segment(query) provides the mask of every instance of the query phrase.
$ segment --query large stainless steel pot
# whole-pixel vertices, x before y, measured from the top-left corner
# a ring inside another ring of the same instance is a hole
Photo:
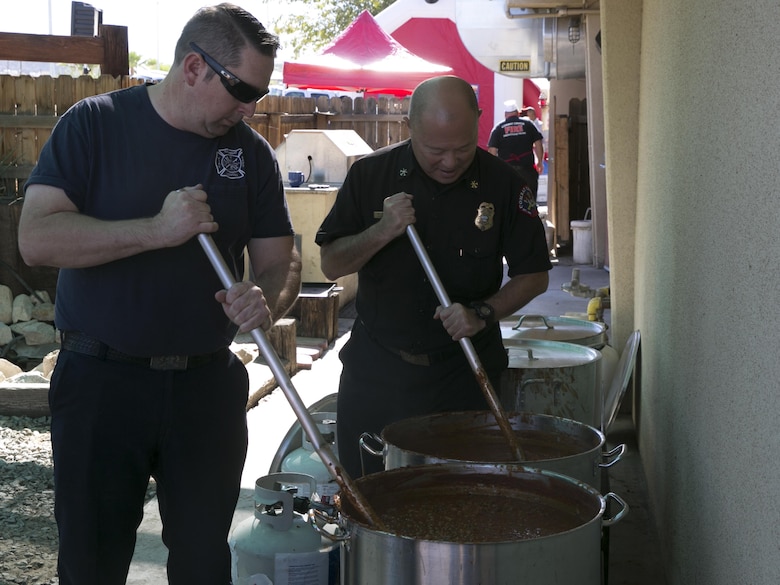
[[[568,317],[533,315],[519,315],[516,322],[502,321],[500,325],[502,339],[511,341],[516,340],[531,340],[554,341],[578,344],[597,349],[602,356],[600,363],[600,386],[602,394],[606,395],[616,370],[617,364],[620,356],[616,350],[608,344],[606,323],[585,320]]]
[[[383,456],[386,469],[441,463],[467,463],[505,465],[521,465],[514,459],[492,414],[488,411],[462,411],[415,417],[389,424],[383,430],[380,437],[372,437],[382,445],[381,452],[368,443],[368,437],[362,437],[361,444],[363,449],[374,455]],[[525,456],[522,465],[548,470],[572,477],[602,491],[602,469],[610,467],[619,461],[625,450],[625,444],[620,444],[608,452],[604,452],[605,437],[599,430],[579,422],[554,416],[525,413],[507,413],[507,417]]]
[[[602,357],[598,350],[577,344],[535,340],[508,340],[502,340],[508,352],[509,366],[502,376],[499,398],[504,409],[510,411],[552,415],[575,420],[600,429],[602,423],[603,393],[600,382],[600,361]]]
[[[349,502],[343,502],[339,520],[346,537],[342,552],[343,585],[516,585],[520,583],[552,585],[599,585],[601,581],[601,546],[602,528],[615,523],[627,513],[629,507],[613,493],[602,496],[593,488],[566,476],[548,471],[490,465],[440,464],[396,469],[372,474],[356,479],[356,486],[386,525],[387,530],[377,530],[367,525]],[[611,518],[604,518],[607,500],[613,500],[622,506]]]

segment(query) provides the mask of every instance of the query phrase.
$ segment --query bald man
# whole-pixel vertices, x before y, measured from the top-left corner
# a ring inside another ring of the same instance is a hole
[[[473,88],[455,75],[431,78],[418,86],[412,95],[408,120],[410,139],[374,152],[353,164],[332,208],[316,235],[323,273],[331,280],[357,271],[359,280],[356,302],[357,315],[350,338],[339,355],[343,364],[337,403],[337,432],[338,458],[348,473],[354,477],[382,470],[382,459],[362,456],[359,441],[362,433],[379,434],[387,424],[410,417],[457,410],[485,410],[489,407],[458,341],[469,336],[492,383],[496,389],[508,363],[497,320],[512,314],[547,289],[550,264],[544,232],[530,188],[508,165],[477,146],[479,110]],[[443,309],[405,232],[408,225],[414,225],[452,302]],[[504,257],[508,266],[508,279],[504,280]]]

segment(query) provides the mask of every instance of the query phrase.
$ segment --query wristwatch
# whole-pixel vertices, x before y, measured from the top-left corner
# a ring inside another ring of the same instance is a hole
[[[478,317],[483,320],[489,325],[495,322],[495,315],[494,308],[489,304],[483,301],[474,301],[468,305],[473,309],[474,309]]]

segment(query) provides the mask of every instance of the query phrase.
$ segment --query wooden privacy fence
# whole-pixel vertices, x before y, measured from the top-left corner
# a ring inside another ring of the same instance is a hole
[[[247,122],[267,139],[274,149],[284,140],[284,136],[294,129],[318,129],[325,130],[352,129],[374,150],[408,138],[409,134],[404,119],[408,112],[410,98],[380,97],[376,98],[324,97],[312,98],[277,96],[269,95],[259,103],[255,115]]]
[[[0,75],[0,198],[21,196],[21,189],[59,116],[81,98],[142,83],[130,77],[103,75],[97,78],[85,75],[76,78],[67,76],[51,77],[12,76]],[[255,115],[245,120],[276,148],[283,141],[286,134],[295,129],[352,129],[374,150],[408,138],[408,130],[403,119],[408,112],[409,98],[400,99],[389,97],[370,98],[328,97],[308,98],[302,97],[268,96],[258,104]]]
[[[139,80],[125,76],[103,75],[97,78],[85,75],[77,77],[63,76],[56,77],[44,76],[37,77],[0,75],[0,283],[10,286],[15,294],[28,291],[15,279],[10,279],[6,273],[9,267],[36,289],[53,291],[53,271],[27,268],[18,255],[16,240],[18,220],[22,202],[23,187],[43,147],[60,115],[82,98],[139,84]],[[387,97],[371,98],[328,97],[308,98],[269,95],[258,104],[255,115],[246,121],[276,148],[290,131],[296,129],[352,129],[374,150],[407,138],[409,133],[403,118],[408,112],[409,98],[400,99]]]

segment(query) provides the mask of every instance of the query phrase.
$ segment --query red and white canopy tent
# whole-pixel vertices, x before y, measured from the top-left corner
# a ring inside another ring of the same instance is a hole
[[[449,66],[432,63],[410,52],[383,30],[368,11],[363,11],[353,22],[318,55],[283,63],[283,82],[289,86],[307,89],[322,89],[348,91],[364,91],[366,95],[389,94],[399,96],[409,95],[419,83],[434,76],[453,73]]]
[[[495,81],[497,74],[486,67],[470,54],[461,39],[454,20],[444,16],[447,11],[453,10],[454,2],[439,2],[432,4],[417,2],[410,0],[397,0],[376,17],[397,41],[420,56],[452,67],[452,73],[466,80],[476,88],[479,105],[482,111],[479,122],[479,144],[486,148],[490,133],[494,125]],[[514,97],[523,106],[534,106],[539,111],[540,88],[530,79],[524,79],[522,85],[521,95],[510,95],[500,96],[499,103]],[[433,15],[442,12],[440,16]]]

